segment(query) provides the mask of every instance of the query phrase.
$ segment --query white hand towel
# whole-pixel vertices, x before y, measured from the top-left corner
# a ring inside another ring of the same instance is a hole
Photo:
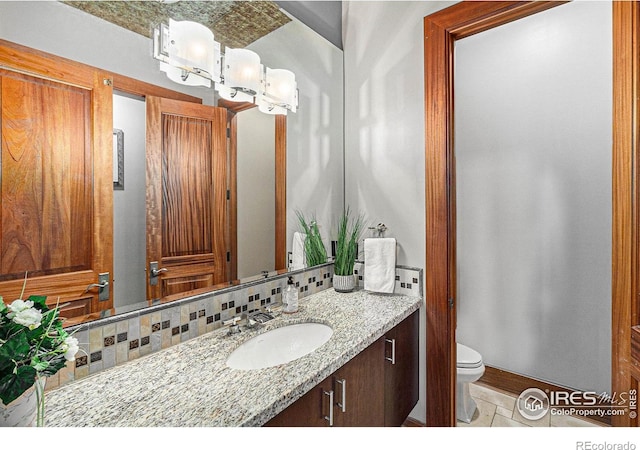
[[[396,238],[369,238],[364,240],[364,289],[372,292],[387,293],[393,293],[395,286],[396,246]]]
[[[306,237],[306,234],[298,232],[294,232],[293,238],[292,249],[292,265],[291,269],[295,270],[305,268],[306,266],[305,258],[304,245]]]

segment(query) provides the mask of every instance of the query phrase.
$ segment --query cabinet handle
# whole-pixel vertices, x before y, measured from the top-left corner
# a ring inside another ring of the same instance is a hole
[[[328,392],[323,390],[323,394],[329,396],[329,415],[327,416],[323,416],[325,417],[323,418],[329,422],[329,426],[333,426],[334,422],[333,406],[334,400],[334,391],[332,390]]]
[[[341,412],[345,413],[346,411],[346,380],[344,379],[336,379],[336,383],[340,385],[341,387],[341,401],[337,403],[338,407],[342,408],[341,409]]]
[[[389,357],[385,356],[385,359],[389,361],[394,365],[395,365],[396,361],[396,343],[395,339],[388,339],[384,338],[386,343],[391,343],[391,357]]]

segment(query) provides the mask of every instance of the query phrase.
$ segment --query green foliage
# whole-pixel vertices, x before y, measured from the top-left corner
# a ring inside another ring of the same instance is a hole
[[[347,207],[340,219],[338,227],[338,233],[336,247],[336,252],[334,269],[334,273],[341,276],[353,274],[354,267],[357,256],[358,241],[362,234],[364,227],[364,218],[361,214],[355,217],[351,217],[351,212],[349,207]]]
[[[5,304],[0,296],[0,398],[6,406],[35,384],[37,378],[50,376],[56,373],[66,365],[67,360],[73,360],[77,349],[77,340],[73,338],[63,329],[58,308],[48,309],[45,296],[31,296],[25,301],[18,299],[9,304]]]
[[[317,222],[314,216],[311,222],[308,223],[304,216],[300,211],[296,211],[301,227],[306,236],[304,244],[305,260],[308,267],[316,266],[327,262],[327,253],[319,229]]]

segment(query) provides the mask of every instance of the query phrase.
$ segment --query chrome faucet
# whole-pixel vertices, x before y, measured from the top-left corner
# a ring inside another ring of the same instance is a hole
[[[241,319],[241,317],[237,316],[225,321],[222,322],[223,325],[229,325],[228,331],[227,335],[232,335],[237,334],[241,332],[240,325],[239,327],[238,323]]]

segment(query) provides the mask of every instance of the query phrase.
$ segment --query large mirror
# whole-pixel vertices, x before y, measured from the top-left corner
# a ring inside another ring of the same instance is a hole
[[[299,109],[286,117],[286,204],[284,216],[286,249],[290,251],[293,233],[298,229],[295,209],[312,214],[325,225],[324,234],[329,241],[329,226],[342,209],[343,189],[343,78],[342,51],[271,2],[128,2],[134,9],[124,14],[115,9],[118,2],[17,2],[0,2],[0,39],[22,45],[201,99],[203,104],[214,106],[219,102],[212,88],[185,86],[171,82],[158,70],[158,62],[151,58],[151,39],[143,34],[154,26],[148,18],[137,15],[136,8],[161,10],[179,20],[197,20],[188,16],[190,9],[218,3],[224,3],[226,10],[218,13],[236,19],[236,25],[214,31],[217,40],[235,47],[242,45],[243,40],[234,40],[234,33],[258,32],[246,46],[258,53],[265,65],[290,69],[295,73],[299,91]],[[104,168],[114,173],[114,198],[113,313],[126,312],[149,305],[146,295],[148,279],[145,238],[145,98],[119,91],[114,87],[114,159],[120,158],[120,181],[117,170]],[[275,212],[273,187],[276,182],[272,148],[255,147],[262,141],[273,141],[275,117],[248,110],[237,113],[238,196],[237,257],[237,271],[230,283],[237,283],[273,272],[276,267],[274,234]],[[102,18],[78,8],[82,3],[99,5],[119,20],[143,27],[139,31],[106,15]],[[274,9],[284,18],[265,34],[265,13]],[[198,11],[198,17],[211,19],[212,15]]]

